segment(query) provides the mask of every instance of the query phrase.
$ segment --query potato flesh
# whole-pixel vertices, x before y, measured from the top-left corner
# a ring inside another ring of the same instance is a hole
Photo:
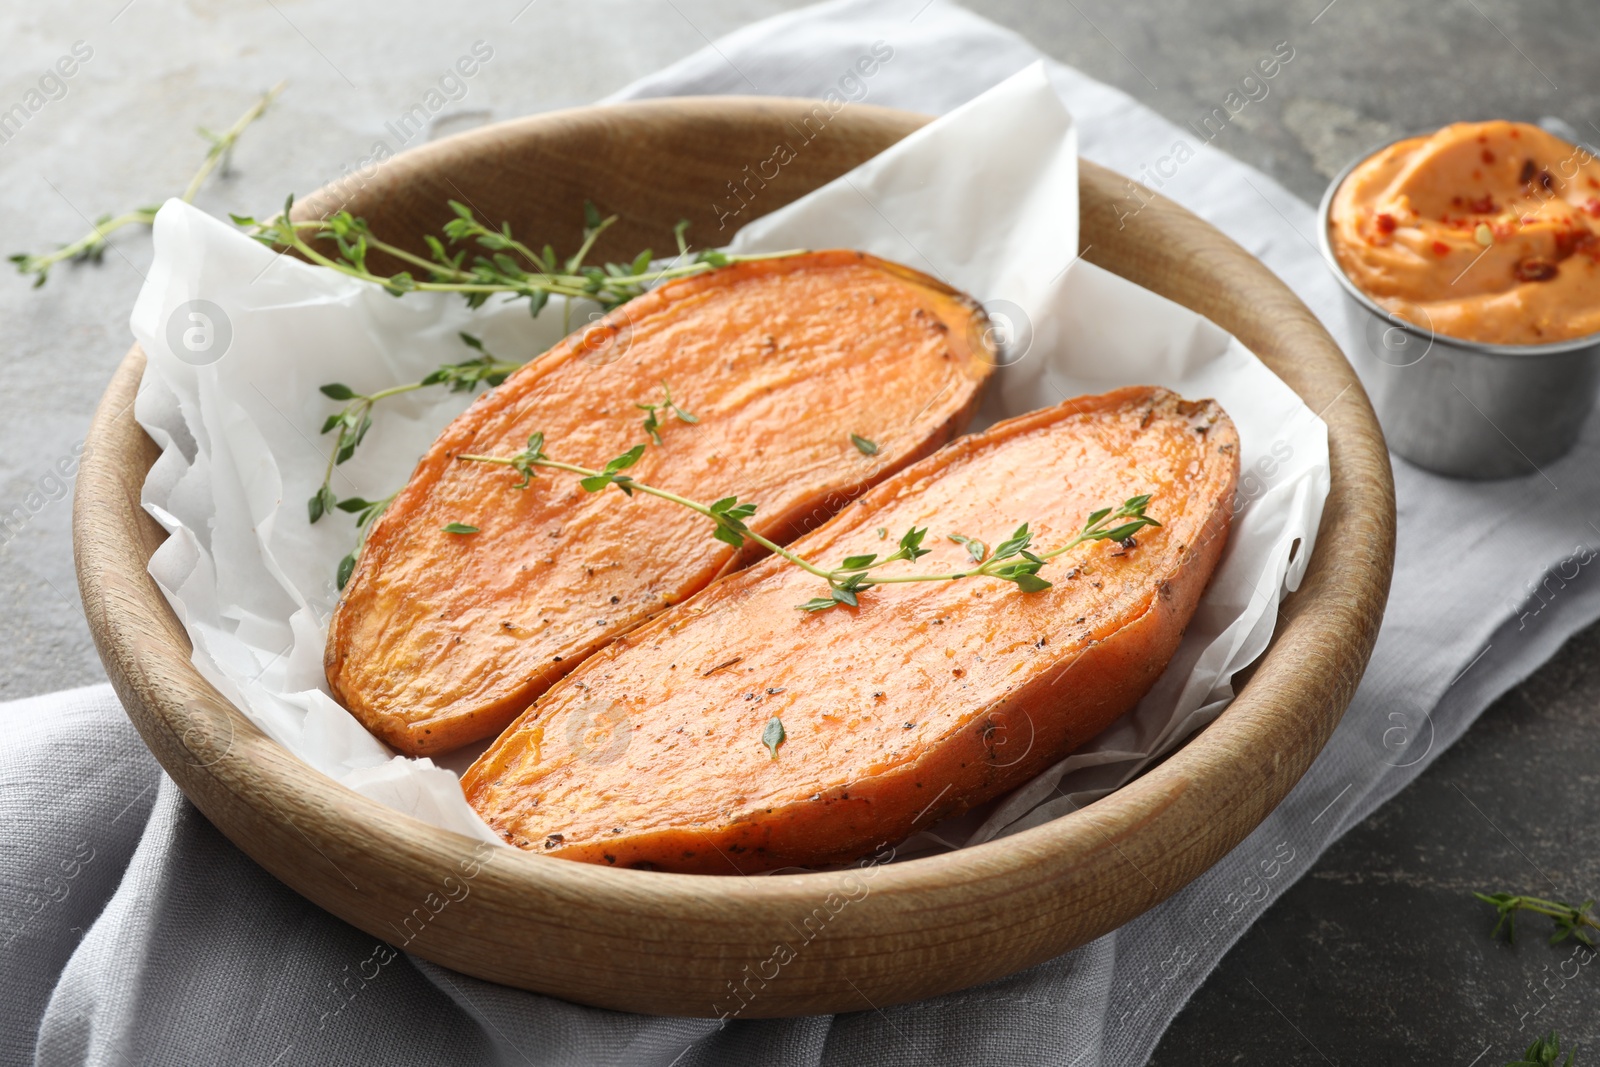
[[[473,767],[463,782],[469,800],[489,824],[515,845],[570,859],[704,873],[731,873],[847,861],[1020,784],[1097,733],[1138,701],[1169,660],[1225,543],[1237,472],[1237,436],[1215,403],[1188,403],[1163,389],[1137,388],[1068,402],[965,439],[880,485],[792,548],[831,566],[849,554],[891,552],[907,527],[927,526],[929,556],[892,565],[883,574],[954,572],[971,565],[966,550],[947,536],[961,534],[996,544],[1027,520],[1040,552],[1072,539],[1090,512],[1150,492],[1149,513],[1164,525],[1139,531],[1132,546],[1098,540],[1081,545],[1043,568],[1055,587],[1032,595],[990,578],[882,586],[860,594],[861,606],[807,614],[794,606],[826,591],[825,583],[782,560],[770,559],[722,581],[605,650],[547,693]],[[762,734],[776,716],[786,737],[773,759]]]
[[[631,474],[695,500],[735,493],[762,505],[751,526],[779,542],[819,523],[857,492],[936,448],[965,425],[991,366],[971,348],[982,313],[957,293],[904,268],[853,252],[824,252],[735,266],[662,287],[620,308],[585,337],[582,330],[474,404],[442,434],[371,535],[330,627],[326,663],[331,690],[365,725],[403,753],[432,755],[498,733],[549,685],[606,643],[747,560],[711,537],[705,518],[663,500],[584,492],[573,475],[545,471],[523,492],[508,468],[457,461],[459,453],[515,455],[535,430],[544,432],[551,457],[592,468],[648,439],[636,403],[660,403],[665,381],[677,402],[700,420],[693,426],[662,415],[661,446],[651,445]],[[879,445],[879,454],[867,456],[849,440],[853,432]],[[473,536],[443,532],[452,521],[479,527]],[[626,347],[601,343],[624,323]]]

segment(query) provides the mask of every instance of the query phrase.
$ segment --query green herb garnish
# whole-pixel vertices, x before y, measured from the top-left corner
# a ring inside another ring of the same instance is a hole
[[[851,443],[864,455],[870,456],[878,454],[879,450],[879,446],[874,442],[853,432],[849,436]]]
[[[530,313],[536,317],[553,295],[570,298],[563,310],[564,328],[570,329],[571,299],[589,299],[608,310],[636,297],[658,282],[699,274],[731,263],[785,257],[795,252],[733,255],[706,249],[691,255],[683,238],[686,221],[674,230],[680,245],[680,261],[652,270],[652,251],[645,249],[628,262],[594,266],[584,263],[600,235],[619,219],[616,215],[603,217],[592,203],[585,202],[581,245],[573,255],[561,260],[550,244],[538,251],[514,237],[507,222],[495,228],[479,220],[469,206],[454,200],[447,202],[456,216],[442,227],[443,237],[423,235],[430,254],[423,257],[379,238],[364,219],[342,210],[322,219],[292,220],[293,195],[278,214],[266,219],[234,215],[232,220],[258,241],[281,250],[294,250],[310,262],[377,285],[396,297],[412,291],[458,292],[475,309],[497,294],[528,301]],[[366,260],[373,251],[385,254],[409,267],[388,276],[373,271]],[[332,243],[328,252],[317,246]]]
[[[1556,928],[1549,938],[1550,944],[1555,945],[1572,938],[1591,948],[1597,947],[1590,929],[1600,930],[1600,921],[1590,912],[1596,903],[1591,898],[1576,906],[1563,902],[1506,893],[1487,894],[1473,893],[1477,899],[1496,908],[1498,919],[1490,937],[1497,937],[1504,928],[1508,942],[1514,942],[1516,912],[1527,911],[1550,917]]]
[[[334,505],[341,511],[357,515],[357,546],[340,561],[336,575],[338,588],[342,590],[347,584],[354,570],[363,546],[373,523],[387,508],[398,494],[398,492],[376,501],[371,501],[358,497],[345,498]]]
[[[774,715],[767,723],[763,731],[761,741],[769,750],[771,759],[776,760],[778,756],[778,748],[786,739],[786,731],[780,719]]]
[[[1520,1059],[1508,1062],[1504,1067],[1572,1067],[1575,1061],[1576,1045],[1567,1055],[1565,1061],[1558,1061],[1561,1051],[1559,1035],[1552,1031],[1532,1043]]]
[[[130,225],[152,226],[160,205],[153,205],[99,218],[90,233],[48,254],[40,255],[21,253],[8,256],[21,274],[35,276],[34,287],[44,286],[52,267],[63,261],[98,263],[102,261],[110,233]],[[181,201],[192,203],[207,178],[219,168],[226,175],[235,143],[245,129],[262,116],[285,87],[281,82],[264,94],[222,134],[216,134],[202,127],[198,131],[210,144],[203,160],[180,196]]]
[[[663,398],[662,403],[652,404],[636,402],[635,407],[647,413],[643,421],[643,428],[654,444],[661,445],[662,439],[659,432],[662,420],[670,417],[687,424],[695,424],[699,421],[698,417],[684,409],[673,400],[668,383],[662,380]]]
[[[834,568],[825,568],[751,530],[745,521],[755,514],[757,505],[728,496],[708,505],[647,484],[623,472],[639,461],[646,447],[640,444],[609,461],[602,471],[550,459],[544,450],[544,434],[536,433],[530,436],[527,450],[514,456],[458,455],[457,460],[508,466],[523,476],[514,488],[525,489],[534,477],[534,468],[542,467],[580,475],[583,489],[595,493],[613,484],[628,496],[637,491],[676,503],[712,520],[714,538],[738,549],[749,539],[827,583],[829,596],[814,598],[796,607],[808,612],[827,610],[838,605],[859,606],[859,593],[875,585],[988,577],[1010,582],[1027,594],[1050,589],[1052,583],[1038,576],[1038,571],[1055,558],[1090,540],[1110,540],[1125,543],[1137,529],[1162,524],[1145,514],[1150,495],[1135,496],[1116,509],[1103,508],[1091,513],[1080,532],[1065,544],[1041,554],[1031,551],[1032,535],[1026,522],[992,551],[977,555],[968,539],[964,540],[975,565],[966,570],[928,574],[872,574],[876,570],[897,561],[913,561],[931,552],[921,546],[929,530],[913,527],[900,538],[896,551],[880,557],[876,554],[851,555]]]
[[[442,532],[461,535],[469,535],[479,533],[480,529],[476,526],[466,524],[458,522],[451,522],[442,527]]]
[[[450,364],[441,365],[418,382],[417,388],[446,383],[452,392],[471,392],[481,384],[493,388],[503,383],[506,378],[523,366],[522,362],[501,360],[488,351],[480,339],[461,331],[458,336],[463,343],[480,354],[476,357]]]
[[[988,553],[988,547],[983,541],[965,536],[958,533],[954,533],[946,536],[951,542],[963,545],[967,550],[971,558],[976,562],[982,562]]]
[[[682,220],[672,229],[678,253],[674,260],[658,267],[649,248],[625,261],[595,266],[586,262],[601,235],[619,220],[617,215],[604,216],[592,202],[585,201],[580,245],[574,254],[561,259],[549,243],[537,251],[514,236],[509,224],[486,225],[466,203],[448,201],[453,215],[438,235],[422,234],[428,255],[420,255],[379,238],[367,221],[342,209],[322,219],[292,220],[295,198],[291,193],[278,213],[263,220],[244,215],[229,215],[252,238],[281,252],[293,251],[309,262],[373,284],[398,297],[413,291],[456,292],[474,309],[496,295],[527,300],[531,315],[537,316],[552,296],[564,296],[563,324],[570,331],[571,301],[587,299],[610,311],[660,282],[695,275],[736,263],[788,257],[798,251],[734,255],[711,249],[692,251],[686,237],[689,221]],[[321,392],[346,406],[326,419],[322,433],[338,432],[319,489],[307,501],[308,520],[314,523],[335,509],[359,514],[357,548],[340,561],[337,573],[340,589],[348,582],[370,526],[394,496],[373,503],[356,496],[341,500],[330,487],[334,468],[350,459],[371,429],[373,405],[386,398],[440,383],[457,392],[498,385],[521,365],[493,358],[476,338],[463,334],[462,341],[480,353],[473,359],[442,366],[419,381],[362,395],[344,383],[327,383]],[[62,261],[102,261],[108,236],[128,224],[152,225],[159,207],[151,206],[99,219],[90,234],[47,255],[20,253],[9,257],[22,274],[35,276],[35,287],[45,284],[51,268]],[[225,171],[242,131],[263,115],[284,88],[282,82],[266,93],[223,134],[200,131],[211,143],[205,157],[180,197],[191,204],[208,177],[220,167]],[[698,419],[675,402],[663,382],[664,403],[646,406],[645,430],[658,445],[661,424],[668,416],[693,425]],[[367,263],[372,252],[400,261],[401,271],[381,275]],[[532,462],[515,464],[526,482],[532,478]],[[630,492],[624,478],[604,481]]]
[[[419,381],[380,390],[372,394],[359,394],[343,383],[328,383],[319,388],[330,399],[345,402],[345,406],[325,420],[320,433],[338,432],[334,446],[328,458],[321,485],[308,501],[308,520],[314,523],[337,506],[346,511],[360,511],[361,507],[345,507],[331,488],[334,467],[351,459],[373,425],[373,407],[382,400],[435,385],[445,384],[454,392],[472,391],[481,384],[495,387],[523,364],[500,360],[487,352],[479,338],[461,332],[461,342],[481,353],[476,357],[457,363],[442,365]]]
[[[629,476],[621,475],[621,471],[636,464],[645,450],[645,446],[638,445],[609,461],[604,469],[580,481],[581,487],[589,492],[597,492],[609,485],[615,485],[627,496],[632,496],[633,482]]]

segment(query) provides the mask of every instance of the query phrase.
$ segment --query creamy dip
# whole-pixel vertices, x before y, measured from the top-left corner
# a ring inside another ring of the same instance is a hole
[[[1404,319],[1450,337],[1495,344],[1543,344],[1600,333],[1600,162],[1589,152],[1529,124],[1493,121],[1451,124],[1430,135],[1399,141],[1360,163],[1341,184],[1330,205],[1328,237],[1336,259],[1351,281],[1380,305]]]

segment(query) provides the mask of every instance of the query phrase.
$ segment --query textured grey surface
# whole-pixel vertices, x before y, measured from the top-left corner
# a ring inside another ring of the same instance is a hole
[[[1223,1064],[1428,1063],[1498,1067],[1513,1047],[1550,1028],[1587,1039],[1577,1064],[1594,1063],[1600,1006],[1600,959],[1583,966],[1572,959],[1573,945],[1548,946],[1549,922],[1524,916],[1515,945],[1489,941],[1493,910],[1471,899],[1471,892],[1503,890],[1549,896],[1595,891],[1600,884],[1600,829],[1594,818],[1600,786],[1597,696],[1600,692],[1600,627],[1590,627],[1531,678],[1488,709],[1468,733],[1404,792],[1329,848],[1308,876],[1286,893],[1230,952],[1170,1027],[1151,1062],[1160,1067],[1206,1067]]]
[[[0,149],[0,252],[45,248],[79,234],[96,215],[155,200],[182,186],[201,147],[191,128],[229,122],[260,88],[287,76],[292,91],[240,148],[234,176],[207,189],[198,202],[209,210],[258,210],[328,180],[369,154],[374,138],[431,86],[391,75],[431,57],[441,72],[480,38],[496,55],[440,115],[457,125],[591,101],[745,22],[798,4],[761,0],[522,0],[416,14],[377,4],[101,3],[0,10],[0,110],[20,101],[46,68],[80,39],[95,50],[80,72]],[[1600,1013],[1600,971],[1585,967],[1572,982],[1553,978],[1566,956],[1530,933],[1514,948],[1489,943],[1487,911],[1468,897],[1471,888],[1546,889],[1545,876],[1577,891],[1600,887],[1600,830],[1595,825],[1600,632],[1590,630],[1495,708],[1415,785],[1333,848],[1227,958],[1175,1023],[1154,1059],[1157,1064],[1395,1062],[1470,1062],[1479,1047],[1508,1044],[1544,981],[1548,1006],[1524,1027],[1592,1028]],[[1591,56],[1600,10],[1585,2],[1470,0],[1400,6],[1365,0],[1320,0],[1283,7],[1257,0],[1202,4],[1011,1],[972,6],[1029,37],[1046,52],[1127,91],[1181,124],[1218,107],[1259,56],[1286,39],[1297,54],[1266,98],[1249,104],[1216,142],[1314,200],[1329,173],[1364,144],[1399,130],[1465,117],[1561,118],[1589,133],[1600,91]],[[0,616],[0,698],[95,681],[102,675],[76,601],[68,535],[70,509],[51,470],[77,446],[101,387],[128,344],[126,317],[150,256],[147,237],[121,235],[99,269],[61,270],[42,291],[0,278],[0,520],[0,588],[12,601]]]

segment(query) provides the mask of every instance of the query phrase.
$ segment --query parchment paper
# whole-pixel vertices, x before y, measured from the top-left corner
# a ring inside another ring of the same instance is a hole
[[[144,485],[144,505],[172,534],[149,567],[191,636],[196,667],[270,736],[315,767],[363,794],[433,824],[497,841],[465,803],[451,767],[393,755],[328,696],[321,665],[336,562],[354,543],[354,523],[341,513],[311,526],[304,503],[322,479],[332,439],[318,432],[335,405],[317,388],[337,380],[365,393],[418,378],[438,365],[468,357],[456,333],[470,330],[504,358],[532,358],[560,337],[562,316],[556,302],[534,321],[519,302],[469,311],[459,298],[435,293],[393,298],[370,286],[277,254],[186,204],[171,200],[155,221],[155,262],[133,313],[131,327],[150,359],[135,415],[164,451]],[[1308,560],[1328,487],[1326,425],[1241,345],[1207,320],[1078,259],[1077,143],[1071,118],[1037,63],[814,194],[746,226],[733,240],[734,251],[837,246],[864,249],[934,274],[984,301],[1008,345],[979,424],[1125,384],[1161,384],[1191,398],[1216,397],[1239,426],[1242,472],[1233,530],[1224,557],[1171,665],[1139,707],[1081,750],[1009,797],[918,837],[901,854],[986,840],[1055,817],[1114,788],[1215,716],[1232,696],[1229,678],[1266,648],[1283,591],[1296,588]],[[382,497],[404,482],[418,457],[469,398],[435,388],[387,401],[357,458],[334,469],[339,496]]]

